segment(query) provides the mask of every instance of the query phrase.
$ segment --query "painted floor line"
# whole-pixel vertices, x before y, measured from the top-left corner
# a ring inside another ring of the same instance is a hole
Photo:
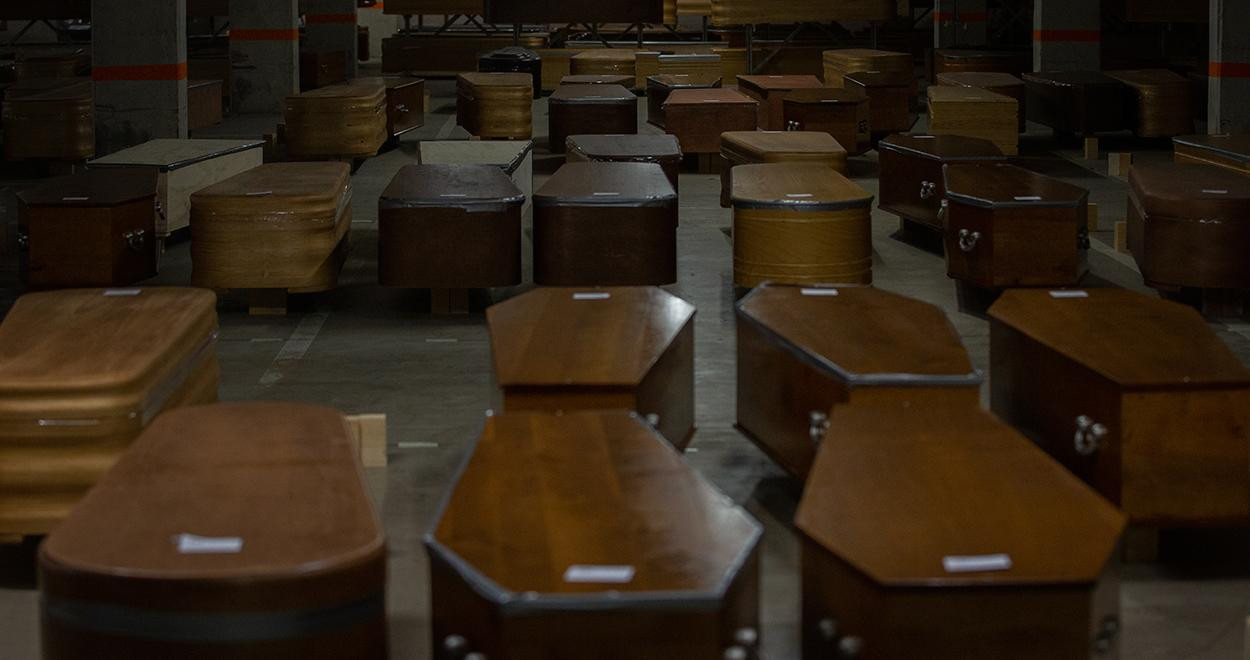
[[[283,345],[269,367],[260,379],[259,384],[263,386],[270,386],[280,381],[283,376],[282,369],[286,364],[303,358],[321,330],[328,316],[325,312],[307,315],[296,327],[290,336]]]

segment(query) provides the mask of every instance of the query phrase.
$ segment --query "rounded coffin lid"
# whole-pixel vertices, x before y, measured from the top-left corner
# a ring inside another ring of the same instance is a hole
[[[52,179],[38,186],[18,193],[18,199],[29,206],[50,207],[112,207],[148,198],[155,198],[157,191],[157,167],[135,167],[120,169],[94,169]]]
[[[879,142],[878,151],[887,150],[945,162],[952,162],[968,160],[982,160],[1005,161],[1006,157],[992,141],[986,139],[954,135],[926,135],[901,133],[886,137]]]
[[[244,208],[249,212],[290,214],[305,213],[311,211],[333,211],[344,193],[350,186],[350,165],[337,162],[287,162],[283,163],[266,163],[191,194],[192,207],[210,211],[238,212]]]
[[[436,208],[461,208],[467,211],[484,210],[502,210],[505,205],[521,205],[526,198],[505,172],[499,166],[484,164],[417,164],[404,166],[397,172],[380,197],[379,208],[384,209],[431,207]]]
[[[1224,168],[1211,165],[1166,162],[1135,165],[1130,169],[1129,180],[1132,195],[1150,216],[1201,220],[1205,222],[1233,222],[1250,223],[1250,177]]]
[[[677,194],[662,167],[655,163],[615,162],[571,162],[563,165],[534,193],[533,202],[535,206],[602,206],[625,207],[674,206],[677,201]]]
[[[1089,192],[1085,189],[1017,166],[1004,163],[952,163],[943,166],[947,197],[953,202],[987,208],[1034,207],[1075,207],[1087,203]]]
[[[680,159],[682,155],[677,137],[670,134],[591,134],[589,135],[572,135],[567,137],[567,150],[581,154],[592,160],[613,160],[645,162],[657,162]]]
[[[805,163],[764,163],[739,165],[733,168],[732,183],[732,202],[735,208],[766,208],[821,212],[870,207],[873,199],[871,194],[839,173],[824,165]]]
[[[825,132],[811,131],[755,131],[729,131],[721,134],[722,151],[753,156],[754,160],[767,161],[779,159],[786,160],[803,157],[835,156],[845,158],[846,151],[831,134]]]
[[[1250,163],[1250,135],[1192,135],[1173,138],[1174,144],[1184,146],[1193,149],[1210,151],[1224,158],[1244,163]]]

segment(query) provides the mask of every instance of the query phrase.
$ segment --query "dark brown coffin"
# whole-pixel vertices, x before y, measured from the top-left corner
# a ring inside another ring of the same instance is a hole
[[[1184,77],[1165,68],[1106,72],[1108,76],[1123,83],[1127,87],[1126,104],[1131,122],[1130,127],[1138,137],[1171,137],[1191,134],[1194,128],[1189,81]]]
[[[942,404],[972,413],[979,404],[980,375],[974,370],[958,335],[939,307],[871,287],[800,287],[763,284],[742,299],[737,306],[737,428],[790,474],[806,479],[831,409],[897,402]]]
[[[347,52],[338,50],[332,51],[301,50],[299,57],[300,91],[308,91],[330,85],[347,81]]]
[[[1196,311],[1182,305],[1119,289],[1091,289],[1082,291],[1013,290],[1004,293],[989,310],[991,321],[991,407],[996,414],[1028,435],[1055,458],[1121,508],[1133,523],[1152,525],[1245,525],[1250,513],[1250,373]]]
[[[698,81],[697,77],[686,74],[661,74],[647,77],[646,85],[647,107],[647,118],[648,122],[661,128],[665,128],[665,122],[664,105],[673,91],[680,89],[704,89],[721,88],[721,80],[710,83]]]
[[[676,281],[676,230],[678,223],[677,195],[660,166],[652,163],[566,163],[534,194],[534,279],[536,284],[574,286],[670,284]]]
[[[739,91],[758,101],[758,125],[761,130],[785,130],[782,99],[794,89],[819,88],[823,85],[818,77],[811,75],[738,75],[737,82]]]
[[[871,149],[871,107],[867,96],[854,89],[839,88],[797,89],[782,98],[784,131],[812,131],[829,133],[841,145],[848,155],[859,155]]]
[[[710,89],[674,89],[663,105],[666,131],[678,137],[683,153],[720,153],[720,134],[730,131],[750,131],[758,129],[757,101],[735,90],[714,88]]]
[[[579,0],[547,0],[537,3],[532,0],[484,0],[485,22],[504,24],[537,23],[620,23],[633,24],[640,23],[665,24],[664,0],[601,0],[592,4]]]
[[[758,638],[758,524],[688,467],[666,441],[635,414],[620,412],[572,412],[563,414],[510,414],[490,416],[425,544],[430,558],[432,627],[435,659],[448,660],[472,652],[494,660],[547,660],[555,658],[720,660],[725,657],[749,657],[755,648],[730,648]]]
[[[1031,69],[1031,55],[1026,51],[1008,51],[949,49],[939,49],[934,51],[933,64],[933,80],[943,73],[966,72],[990,72],[1003,73],[1016,76]]]
[[[636,410],[678,450],[684,450],[694,433],[694,306],[656,287],[615,287],[594,289],[542,287],[490,307],[486,315],[502,412],[597,410]]]
[[[29,285],[38,288],[93,287],[122,286],[156,276],[158,248],[155,233],[157,171],[153,168],[89,170],[58,179],[20,193],[20,224],[26,228],[29,250]]]
[[[396,138],[425,124],[425,83],[423,78],[395,77],[386,77],[381,79],[386,86],[387,116],[387,128],[389,136]]]
[[[1118,657],[1119,589],[1114,551],[1125,524],[1124,515],[1021,435],[979,408],[891,404],[835,409],[804,490],[795,521],[801,532],[803,658],[872,658],[876,660],[1083,660]]]
[[[521,212],[525,197],[505,172],[493,165],[407,165],[400,169],[379,199],[378,232],[378,261],[379,283],[385,286],[420,288],[485,288],[520,284],[522,277]]]
[[[1088,245],[1088,190],[1012,165],[1000,163],[956,163],[944,165],[945,197],[941,203],[945,213],[943,224],[948,276],[984,288],[998,288],[1022,286],[1068,286],[1077,284],[1087,271],[1086,252]]]
[[[229,108],[229,101],[232,93],[233,77],[233,67],[229,56],[205,55],[188,55],[188,78],[192,80],[213,80],[222,82],[221,91],[223,108]]]
[[[1018,109],[1018,128],[1021,133],[1025,132],[1026,114],[1026,98],[1024,82],[1016,76],[1008,73],[998,72],[947,72],[936,74],[937,84],[961,87],[979,88],[1016,99]]]
[[[915,120],[910,111],[916,85],[913,75],[887,71],[855,72],[846,74],[844,81],[844,88],[859,91],[868,97],[871,111],[870,124],[874,140],[896,133],[909,131]]]
[[[678,140],[673,135],[637,134],[623,135],[577,135],[569,136],[566,141],[569,162],[631,162],[660,164],[676,192],[678,189],[678,175],[682,159],[682,154]]]
[[[504,33],[495,34],[458,32],[453,34],[414,33],[385,37],[382,41],[382,69],[383,73],[434,75],[444,76],[464,72],[473,72],[477,70],[479,55],[484,52],[515,45],[511,35]],[[518,45],[531,49],[539,49],[546,46],[546,36],[525,34],[521,38]],[[391,12],[390,7],[386,6],[384,11]]]
[[[622,74],[580,74],[576,75],[569,75],[563,76],[560,80],[560,85],[590,84],[595,85],[599,84],[614,85],[619,85],[623,87],[632,87],[635,82],[635,78],[631,76]]]
[[[187,83],[188,130],[197,130],[213,126],[221,122],[223,118],[223,104],[222,81],[216,80],[192,80]]]
[[[197,406],[165,413],[154,422],[42,545],[39,556],[44,659],[82,658],[386,658],[387,652],[385,601],[386,548],[384,534],[369,496],[355,447],[342,415],[333,409],[303,404],[270,403]]]
[[[907,221],[915,222],[938,231],[942,230],[941,203],[946,193],[943,166],[949,163],[982,162],[1005,162],[1006,158],[990,140],[952,135],[933,136],[927,135],[895,134],[882,140],[877,145],[880,168],[880,208]]]
[[[1158,163],[1146,163],[1132,166],[1129,176],[1130,191],[1128,209],[1127,243],[1148,285],[1173,292],[1181,287],[1250,289],[1250,177],[1213,165]]]
[[[550,149],[553,153],[563,153],[566,149],[566,139],[571,135],[608,134],[636,134],[638,129],[637,118],[637,98],[634,93],[619,85],[562,85],[550,96],[548,105]]]
[[[1026,110],[1028,120],[1047,126],[1059,133],[1089,136],[1099,132],[1111,132],[1128,128],[1125,88],[1121,83],[1099,72],[1078,71],[1072,72],[1025,73],[1021,76],[1026,83]]]
[[[1192,163],[1216,165],[1242,174],[1250,176],[1250,135],[1189,135],[1173,138],[1174,160],[1178,163]]]
[[[540,98],[542,89],[542,58],[532,50],[516,46],[509,46],[482,54],[478,59],[478,72],[513,72],[529,74],[532,78],[533,98]]]

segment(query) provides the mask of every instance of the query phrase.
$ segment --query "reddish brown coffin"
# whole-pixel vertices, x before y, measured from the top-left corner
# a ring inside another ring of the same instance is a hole
[[[991,406],[995,413],[1031,437],[1036,443],[1121,508],[1132,522],[1150,525],[1245,525],[1250,516],[1250,373],[1195,310],[1188,307],[1116,288],[1062,291],[1016,290],[1005,292],[989,310],[991,321]]]
[[[830,133],[849,155],[859,155],[871,149],[871,108],[867,96],[854,89],[837,88],[798,89],[782,97],[783,121],[786,131],[812,131]]]
[[[521,216],[524,196],[504,171],[493,165],[406,165],[398,171],[379,199],[378,242],[379,283],[385,286],[424,288],[483,288],[514,285],[521,283]]]
[[[1026,51],[1003,51],[983,50],[939,49],[934,52],[933,63],[934,78],[943,73],[968,72],[988,72],[1003,73],[1016,76],[1031,69],[1031,55]]]
[[[620,409],[638,411],[679,450],[685,448],[694,433],[694,306],[656,287],[617,287],[593,289],[543,287],[488,308],[486,316],[503,412]]]
[[[188,131],[194,131],[213,126],[220,123],[223,117],[223,104],[222,81],[216,80],[190,80],[187,85]]]
[[[942,311],[933,305],[870,287],[799,287],[762,284],[737,304],[737,428],[793,476],[806,478],[832,407],[869,405],[886,401],[942,404],[973,412],[978,405],[981,376],[973,369],[961,341]]]
[[[873,138],[877,139],[895,133],[909,131],[914,121],[910,110],[916,85],[914,77],[910,74],[888,71],[851,72],[844,77],[845,88],[857,91],[868,97],[871,111],[870,122]]]
[[[817,77],[809,75],[738,75],[737,79],[738,89],[758,102],[758,127],[764,130],[785,130],[782,99],[793,90],[808,88],[819,88],[823,85]]]
[[[490,417],[426,543],[431,565],[431,609],[435,657],[446,659],[472,652],[494,660],[546,660],[555,658],[720,660],[725,657],[748,657],[754,648],[728,649],[758,638],[758,524],[688,467],[666,441],[634,414],[578,412],[562,414],[510,414]]]
[[[896,134],[883,139],[878,145],[880,172],[880,208],[901,218],[940,231],[942,227],[941,205],[946,193],[943,166],[949,163],[988,162],[1006,161],[1001,152],[992,142],[983,139],[949,135],[938,136],[926,135]]]
[[[678,175],[683,156],[678,140],[673,135],[637,134],[626,134],[622,135],[571,135],[566,140],[569,162],[625,162],[654,163],[661,166],[675,191],[678,190]]]
[[[619,85],[569,85],[560,87],[549,97],[549,128],[550,150],[555,153],[563,153],[566,149],[566,139],[571,135],[606,134],[636,134],[638,129],[637,118],[637,97],[630,91]]]
[[[709,89],[722,87],[720,78],[714,82],[707,82],[699,81],[697,77],[687,74],[661,74],[647,77],[646,85],[647,107],[647,116],[648,122],[661,128],[665,128],[664,105],[673,91],[680,89]]]
[[[720,134],[729,131],[750,131],[758,128],[757,102],[734,89],[675,89],[663,105],[666,131],[678,137],[683,153],[720,153]]]
[[[167,413],[153,423],[40,549],[39,563],[43,626],[43,657],[52,660],[76,658],[386,658],[385,579],[385,539],[366,486],[355,446],[339,411],[298,403],[200,405]]]
[[[369,79],[369,82],[381,84],[385,89],[387,129],[387,135],[393,139],[424,125],[425,105],[425,79],[414,77],[382,77]]]
[[[1246,175],[1250,175],[1250,135],[1190,135],[1174,138],[1173,142],[1175,163],[1194,163],[1216,165]]]
[[[1189,82],[1185,77],[1166,69],[1148,69],[1106,72],[1108,76],[1123,83],[1128,89],[1126,105],[1130,112],[1132,130],[1138,137],[1171,137],[1190,134],[1194,129]]]
[[[1074,71],[1069,72],[1027,73],[1022,75],[1026,85],[1026,107],[1028,120],[1045,125],[1060,133],[1088,136],[1098,132],[1116,131],[1128,128],[1129,123],[1126,117],[1125,87],[1119,82],[1097,71]]]

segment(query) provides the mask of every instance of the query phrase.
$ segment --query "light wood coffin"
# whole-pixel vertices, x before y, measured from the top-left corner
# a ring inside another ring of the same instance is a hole
[[[944,405],[971,413],[978,407],[981,376],[974,370],[959,337],[941,309],[933,305],[871,287],[801,287],[762,284],[737,304],[737,428],[791,475],[806,479],[820,439],[828,423],[830,410],[884,402]]]
[[[897,215],[904,221],[918,223],[930,229],[942,230],[942,204],[946,196],[945,179],[942,168],[949,163],[988,162],[1004,162],[1005,158],[997,147],[988,140],[952,135],[937,136],[929,135],[895,134],[882,140],[877,147],[880,170],[879,198],[881,210]]]
[[[844,75],[857,72],[896,72],[910,77],[914,76],[914,64],[912,56],[906,53],[869,49],[852,48],[823,51],[822,56],[825,86],[839,88],[844,86]]]
[[[717,88],[713,89],[674,89],[663,105],[665,130],[678,137],[683,153],[712,154],[719,153],[721,134],[728,131],[750,131],[758,128],[757,101],[735,90]]]
[[[638,127],[638,101],[633,92],[619,85],[571,85],[559,87],[548,99],[549,148],[554,153],[565,153],[567,138],[572,135],[611,134],[636,134]]]
[[[1119,289],[1060,290],[1014,290],[1006,292],[989,310],[991,321],[991,406],[995,413],[1032,438],[1036,443],[1123,510],[1132,522],[1147,525],[1244,525],[1250,518],[1250,373],[1196,311],[1182,305]]]
[[[829,133],[810,131],[734,131],[721,134],[721,155],[725,162],[722,172],[721,206],[727,208],[731,207],[733,168],[740,165],[762,163],[811,163],[824,165],[843,175],[847,174],[846,150]]]
[[[435,657],[446,659],[476,653],[493,660],[684,658],[698,660],[749,656],[758,637],[758,524],[686,465],[677,453],[635,414],[620,412],[579,412],[562,414],[509,414],[490,417],[431,532],[424,537],[431,564],[431,612]]]
[[[216,401],[218,374],[215,346],[217,327],[214,295],[209,291],[181,288],[85,289],[30,294],[20,297],[0,326],[0,534],[29,535],[49,533],[157,414],[182,405]]]
[[[509,176],[525,198],[522,208],[523,223],[528,227],[532,222],[533,168],[533,143],[529,140],[462,140],[424,141],[418,142],[418,162],[424,164],[485,164],[497,166]]]
[[[285,117],[288,154],[297,157],[367,157],[375,155],[389,138],[386,86],[378,80],[361,79],[347,83],[327,86],[286,98]]]
[[[472,135],[483,138],[530,139],[532,132],[532,76],[521,73],[462,73],[457,78],[457,123]]]
[[[487,323],[491,341],[495,376],[504,412],[598,410],[619,409],[636,411],[650,422],[675,448],[684,449],[694,434],[694,306],[656,287],[571,288],[544,286],[488,308]]]
[[[596,48],[578,53],[571,58],[570,73],[576,75],[613,74],[635,77],[635,52],[631,50],[612,48]]]
[[[1014,75],[1000,72],[944,72],[936,75],[936,82],[940,85],[968,88],[978,88],[1015,99],[1017,103],[1017,133],[1025,133],[1025,91],[1023,81]]]
[[[1012,156],[1018,154],[1019,124],[1019,106],[1014,98],[979,88],[971,88],[940,85],[932,85],[927,90],[929,114],[929,133],[936,135],[960,135],[991,140],[1005,155]]]
[[[11,160],[41,159],[67,161],[80,161],[95,155],[94,107],[91,81],[84,79],[40,79],[16,83],[5,90],[2,114],[4,133],[4,159]]]
[[[348,657],[381,660],[387,657],[385,598],[386,551],[384,534],[370,498],[352,438],[342,415],[332,408],[294,403],[249,403],[186,407],[160,416],[41,547],[39,558],[44,657],[53,660],[89,657],[151,659],[260,658],[314,660]]]
[[[1174,160],[1178,163],[1194,163],[1216,165],[1246,175],[1250,176],[1250,135],[1189,135],[1173,138]]]

